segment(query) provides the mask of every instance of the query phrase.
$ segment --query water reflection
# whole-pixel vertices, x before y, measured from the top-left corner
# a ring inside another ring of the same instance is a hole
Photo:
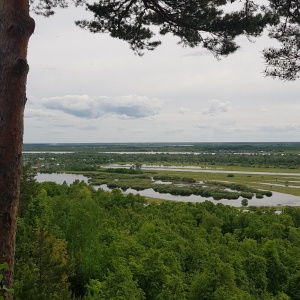
[[[139,191],[129,188],[123,193],[127,194],[129,193],[136,194],[140,194],[141,196],[173,201],[188,202],[203,202],[208,200],[216,204],[219,203],[232,206],[239,207],[241,206],[241,201],[244,197],[239,197],[239,199],[235,200],[221,199],[223,200],[215,200],[211,197],[207,198],[195,195],[186,196],[182,196],[167,194],[160,193],[153,190],[152,188]],[[300,197],[292,195],[275,192],[271,192],[274,194],[270,197],[265,197],[262,199],[258,199],[254,197],[250,200],[248,200],[248,205],[251,206],[281,206],[279,205],[286,206],[300,206]],[[108,185],[104,184],[99,186],[93,186],[96,190],[100,188],[106,191],[110,191],[112,190],[106,186]]]
[[[65,181],[67,184],[71,184],[75,181],[77,180],[86,182],[87,184],[89,178],[85,176],[78,174],[58,173],[53,173],[49,174],[45,173],[37,173],[36,177],[37,182],[43,182],[48,181],[55,182],[59,184],[61,184]]]
[[[219,203],[232,206],[239,207],[241,206],[242,197],[236,200],[229,200],[225,199],[219,200],[214,200],[211,196],[210,198],[206,198],[199,196],[194,195],[186,196],[181,196],[168,194],[164,194],[156,192],[152,189],[146,189],[142,191],[137,191],[133,189],[127,189],[125,193],[139,194],[142,196],[166,200],[188,202],[202,202],[208,200],[216,204]],[[300,197],[276,192],[271,192],[274,194],[270,197],[265,197],[261,199],[254,198],[248,201],[248,206],[276,206],[280,205],[287,206],[300,206]],[[57,173],[47,174],[41,173],[37,173],[36,178],[38,182],[51,181],[61,184],[65,181],[67,184],[71,184],[76,180],[84,181],[84,182],[88,183],[88,177],[81,175],[77,174]],[[106,184],[98,186],[94,186],[95,190],[101,188],[107,191],[110,191]]]

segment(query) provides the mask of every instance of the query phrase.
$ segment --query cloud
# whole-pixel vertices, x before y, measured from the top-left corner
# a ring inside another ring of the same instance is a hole
[[[116,97],[108,97],[104,96],[100,97],[91,97],[87,95],[66,95],[66,96],[43,98],[41,102],[44,107],[51,110],[59,111],[78,118],[89,119],[98,119],[107,116],[116,116],[122,118],[137,118],[135,119],[150,117],[157,115],[162,108],[162,102],[157,99],[151,99],[146,97],[133,95]]]
[[[42,109],[25,109],[24,117],[27,118],[33,119],[36,118],[51,118],[54,114],[52,112],[46,111]]]
[[[222,102],[216,99],[214,100],[210,100],[209,103],[209,107],[203,110],[202,113],[204,115],[215,115],[219,113],[224,113],[230,111],[231,107],[231,102],[227,101],[226,102]]]
[[[274,125],[268,126],[264,126],[260,128],[261,131],[274,132],[282,132],[299,131],[300,129],[300,125],[298,124],[286,124],[288,125],[276,126],[272,126]]]
[[[86,131],[98,129],[98,121],[94,119],[79,119],[75,116],[66,114],[62,111],[58,111],[46,109],[25,109],[25,119],[27,123],[35,127],[39,125],[37,124],[42,124],[41,128],[42,127],[58,128],[58,131],[62,129],[71,128],[76,128],[80,130],[86,130]]]
[[[189,108],[185,107],[180,107],[179,110],[180,115],[181,114],[185,114],[190,112],[191,110]]]
[[[53,111],[43,108],[38,108],[34,109],[25,109],[25,115],[24,113],[25,119],[29,122],[41,122],[45,125],[46,124],[51,124],[52,126],[59,127],[72,127],[79,124],[78,120],[71,116],[67,115],[60,111]]]
[[[194,57],[211,55],[211,53],[209,51],[205,50],[200,50],[196,51],[190,51],[187,53],[181,56],[186,57]]]

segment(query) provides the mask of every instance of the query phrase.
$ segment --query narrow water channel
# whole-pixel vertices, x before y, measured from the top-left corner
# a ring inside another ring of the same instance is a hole
[[[199,196],[194,195],[188,196],[180,196],[155,192],[153,189],[146,189],[142,191],[137,191],[133,189],[127,189],[124,193],[140,194],[141,196],[173,201],[188,202],[203,202],[208,200],[216,204],[220,203],[231,206],[240,207],[242,198],[235,200],[221,199],[223,200],[215,200],[212,198],[206,198]],[[273,192],[273,195],[270,197],[265,197],[261,199],[254,198],[248,201],[248,206],[287,206],[300,206],[300,197],[281,193]],[[51,181],[56,183],[61,184],[65,181],[67,184],[71,184],[76,180],[84,181],[84,182],[88,183],[88,177],[81,175],[77,174],[57,173],[48,174],[42,173],[38,173],[36,177],[38,182]],[[111,190],[105,185],[95,186],[94,187],[96,190],[100,188],[107,191]]]

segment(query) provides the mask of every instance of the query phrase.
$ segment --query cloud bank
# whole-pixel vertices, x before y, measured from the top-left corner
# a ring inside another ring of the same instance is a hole
[[[222,102],[220,100],[214,99],[216,100],[211,100],[210,99],[208,108],[204,109],[203,108],[202,114],[205,115],[211,115],[211,116],[215,115],[219,113],[223,113],[228,112],[231,110],[231,103],[230,101]]]
[[[109,116],[115,116],[123,118],[130,118],[137,119],[141,118],[152,117],[158,114],[162,108],[162,101],[155,99],[151,99],[147,97],[134,95],[127,96],[113,97],[102,96],[100,97],[93,97],[86,95],[66,95],[57,97],[43,98],[40,102],[44,108],[53,111],[59,112],[79,118],[86,119],[98,119]],[[31,110],[27,112],[26,117],[32,117],[42,112],[40,111],[35,111]]]

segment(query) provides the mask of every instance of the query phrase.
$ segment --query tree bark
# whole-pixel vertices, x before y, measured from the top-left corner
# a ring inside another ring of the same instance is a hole
[[[13,282],[16,227],[22,164],[23,122],[23,118],[26,99],[26,86],[27,76],[29,69],[27,62],[27,50],[29,39],[34,30],[35,25],[34,21],[29,15],[29,0],[0,0],[0,263],[8,262],[9,270],[4,272],[4,278],[0,288],[0,296],[6,292],[1,288],[3,284],[8,288],[12,287]],[[12,299],[11,295],[4,299]]]

